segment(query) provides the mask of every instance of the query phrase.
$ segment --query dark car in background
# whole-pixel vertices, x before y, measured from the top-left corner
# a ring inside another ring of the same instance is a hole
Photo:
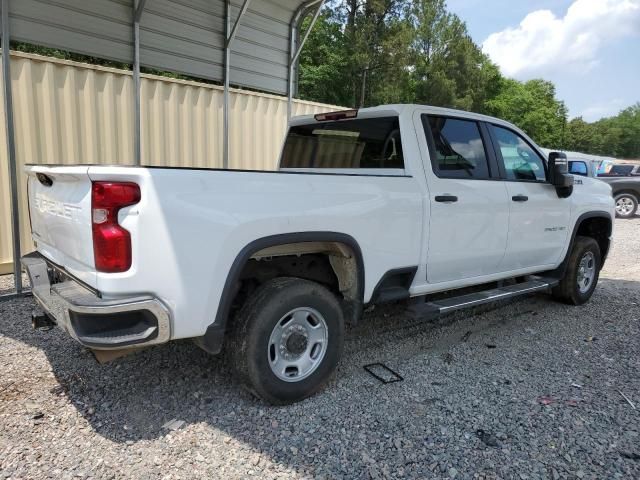
[[[610,184],[612,188],[612,193],[615,200],[616,216],[620,218],[630,218],[634,217],[638,209],[638,205],[640,202],[640,175],[630,176],[620,176],[609,175],[605,176],[600,176],[597,178]]]
[[[640,164],[613,164],[607,173],[599,174],[598,177],[619,177],[640,176]]]

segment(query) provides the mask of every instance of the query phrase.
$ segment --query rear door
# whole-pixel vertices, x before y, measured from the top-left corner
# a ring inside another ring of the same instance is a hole
[[[423,114],[420,119],[427,143],[430,159],[424,159],[430,198],[427,263],[427,280],[430,284],[480,277],[497,273],[506,250],[509,209],[505,185],[499,178],[499,173],[493,149],[487,143],[487,133],[483,124],[474,120],[437,115]]]
[[[96,277],[94,262],[91,217],[91,181],[88,175],[88,167],[84,166],[53,167],[43,166],[29,166],[25,168],[28,176],[28,193],[32,238],[38,251],[51,261],[63,267],[70,273],[89,285],[96,286]]]
[[[508,192],[510,212],[508,246],[500,270],[509,271],[525,268],[552,266],[558,262],[566,244],[571,210],[571,200],[567,198],[559,198],[554,187],[547,180],[544,160],[540,155],[524,137],[515,131],[502,126],[488,124],[487,127],[490,132]]]

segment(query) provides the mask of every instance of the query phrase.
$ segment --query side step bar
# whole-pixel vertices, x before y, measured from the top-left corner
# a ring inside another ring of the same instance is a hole
[[[509,299],[518,296],[543,291],[548,291],[559,283],[557,279],[537,277],[530,277],[529,281],[506,286],[454,297],[422,303],[416,303],[407,310],[417,316],[436,316],[458,310],[472,307],[484,304]]]

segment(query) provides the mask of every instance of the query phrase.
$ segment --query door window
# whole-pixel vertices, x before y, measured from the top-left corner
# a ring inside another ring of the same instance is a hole
[[[422,119],[425,132],[428,138],[430,133],[433,140],[433,150],[431,154],[434,173],[441,178],[472,179],[489,179],[489,171],[486,152],[478,124],[474,121],[443,117],[423,115]]]
[[[543,159],[521,136],[512,131],[505,128],[494,125],[489,125],[497,141],[501,156],[505,167],[507,180],[524,181],[546,181],[546,177]]]

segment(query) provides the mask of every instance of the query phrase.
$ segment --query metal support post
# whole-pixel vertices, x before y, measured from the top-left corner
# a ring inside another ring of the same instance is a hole
[[[15,290],[18,295],[22,294],[23,290],[20,260],[21,255],[20,236],[20,224],[17,171],[12,93],[10,66],[10,40],[9,17],[9,0],[2,0],[1,4],[2,8],[1,24],[2,40],[2,66],[6,135],[11,201],[11,211],[13,254],[14,280]]]
[[[230,84],[230,69],[231,47],[237,33],[241,20],[247,11],[252,0],[245,0],[235,22],[232,27],[231,20],[231,2],[228,0],[226,2],[226,17],[225,40],[224,88],[223,109],[223,168],[229,168],[229,132]]]
[[[287,120],[288,122],[292,115],[292,107],[294,92],[294,72],[296,63],[303,48],[322,10],[325,0],[312,0],[300,6],[294,16],[290,26],[290,47],[289,58],[288,81]],[[299,30],[302,19],[312,6],[318,4],[317,8],[310,25],[300,43],[296,46],[299,35]]]
[[[134,0],[133,23],[134,51],[133,73],[134,91],[134,156],[136,165],[141,165],[141,102],[140,98],[141,94],[140,63],[140,22],[145,5],[146,0],[138,0],[137,5]]]

